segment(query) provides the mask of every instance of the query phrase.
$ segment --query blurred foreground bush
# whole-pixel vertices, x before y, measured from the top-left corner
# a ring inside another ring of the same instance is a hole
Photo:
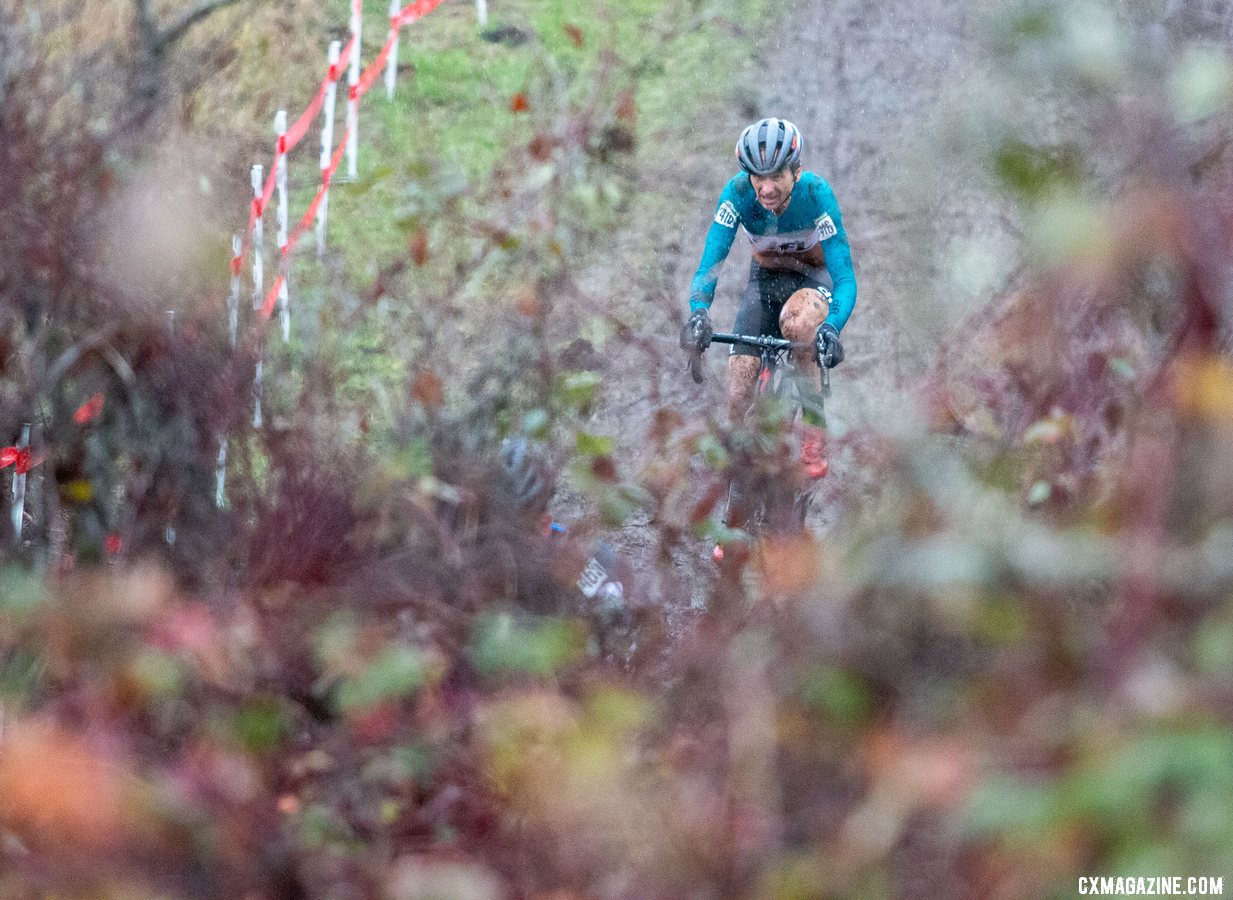
[[[659,345],[581,287],[576,262],[620,216],[621,153],[596,137],[631,122],[617,67],[591,95],[547,67],[534,86],[545,121],[492,175],[501,231],[481,234],[476,268],[498,285],[487,332],[442,323],[471,297],[467,267],[420,316],[407,376],[382,423],[346,401],[355,360],[324,352],[270,399],[271,427],[247,437],[254,345],[231,352],[208,302],[166,323],[167,287],[111,263],[136,251],[100,246],[95,224],[120,190],[140,222],[142,204],[109,162],[127,146],[122,116],[105,135],[26,100],[38,55],[8,23],[0,95],[1,170],[20,176],[0,198],[5,429],[36,421],[31,523],[0,581],[0,896],[778,897],[1022,897],[1073,893],[1080,874],[1223,874],[1233,853],[1233,613],[1233,515],[1228,186],[1220,129],[1227,124],[1227,61],[1199,44],[1153,69],[1133,54],[1135,22],[1097,7],[1004,9],[988,25],[1006,96],[1045,83],[1052,134],[1027,121],[975,119],[961,135],[1039,252],[1020,289],[967,318],[921,391],[930,428],[849,432],[833,451],[856,456],[853,477],[825,490],[844,527],[762,547],[761,570],[722,584],[707,577],[700,536],[713,535],[732,433],[654,393],[679,366]],[[556,511],[592,506],[610,521],[637,523],[643,554],[620,655],[614,625],[592,614],[573,587],[596,526],[581,515],[564,538],[546,537],[493,487],[492,454],[509,431],[539,436],[566,483]],[[647,387],[647,416],[629,422],[653,451],[634,464],[614,457],[618,442],[587,427],[615,381]],[[234,436],[229,510],[213,509],[213,466],[220,434]],[[382,268],[369,304],[406,289],[406,264]],[[462,199],[409,194],[405,225],[413,250],[421,205]],[[783,437],[771,427],[761,466],[775,466]],[[461,359],[447,339],[464,335],[477,352]],[[605,334],[628,341],[627,355],[605,352]],[[73,415],[101,391],[102,409]],[[361,302],[350,326],[371,325]]]

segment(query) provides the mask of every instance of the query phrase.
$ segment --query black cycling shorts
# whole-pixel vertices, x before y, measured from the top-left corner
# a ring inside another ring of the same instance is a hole
[[[803,272],[788,270],[768,270],[752,262],[750,273],[733,328],[735,334],[781,337],[779,318],[783,305],[797,290],[808,288],[821,290],[829,302],[832,282],[825,268],[811,268]],[[742,345],[732,345],[731,355],[759,356],[758,349]]]

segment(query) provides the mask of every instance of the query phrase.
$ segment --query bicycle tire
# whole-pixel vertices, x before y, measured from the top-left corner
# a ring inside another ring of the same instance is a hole
[[[774,481],[767,487],[759,488],[750,473],[737,471],[730,478],[727,493],[725,523],[731,527],[743,530],[755,539],[772,532],[782,535],[799,534],[804,531],[813,492],[809,486],[794,484],[791,497],[781,496],[783,481]],[[754,406],[765,402],[768,397],[786,402],[786,425],[789,431],[794,430],[803,417],[804,408],[796,368],[791,358],[782,359],[777,355],[787,350],[781,338],[772,348],[759,344],[764,350],[757,373]],[[716,333],[714,343],[736,344],[743,341],[741,336]],[[824,370],[820,386],[824,395],[830,387]],[[752,505],[745,502],[752,493],[757,499]],[[776,355],[767,354],[768,349],[775,351]]]
[[[773,533],[781,535],[799,533],[804,530],[811,498],[811,491],[805,486],[794,485],[791,497],[780,496],[779,484],[761,495],[758,513],[759,534]],[[787,406],[785,427],[789,432],[794,431],[802,419],[804,410],[796,368],[791,360],[773,367],[768,393]]]

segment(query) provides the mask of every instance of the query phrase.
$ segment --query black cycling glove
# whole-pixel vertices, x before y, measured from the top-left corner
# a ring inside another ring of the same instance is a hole
[[[688,351],[703,352],[709,345],[714,332],[710,320],[708,311],[704,308],[697,308],[691,314],[681,331],[680,344],[681,348]]]
[[[844,352],[838,331],[832,324],[824,322],[817,330],[815,338],[815,343],[819,364],[824,365],[828,368],[832,368],[842,362],[844,358]]]

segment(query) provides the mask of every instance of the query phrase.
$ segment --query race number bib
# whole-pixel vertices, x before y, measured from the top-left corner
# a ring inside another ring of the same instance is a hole
[[[815,225],[819,232],[820,240],[825,240],[837,235],[837,228],[829,214],[824,214],[815,221]]]
[[[722,226],[729,228],[734,228],[737,223],[737,216],[736,209],[730,201],[724,201],[720,206],[716,214],[714,221]]]
[[[595,558],[591,558],[586,566],[577,582],[577,588],[589,599],[594,598],[608,577],[608,573]]]

